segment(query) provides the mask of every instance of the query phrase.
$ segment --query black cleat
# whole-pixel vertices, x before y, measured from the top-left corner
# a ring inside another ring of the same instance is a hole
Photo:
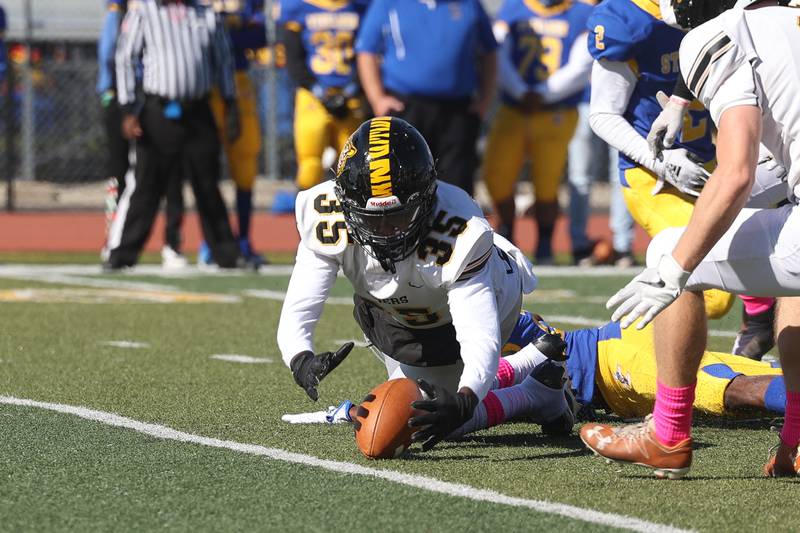
[[[567,345],[560,333],[548,324],[538,315],[533,315],[534,320],[541,329],[546,332],[535,340],[533,344],[542,354],[552,360],[562,362],[567,360],[568,356],[566,351]]]
[[[551,360],[546,360],[535,367],[531,373],[531,377],[551,389],[561,389],[566,381],[567,377],[565,368],[561,365],[555,363]]]
[[[732,353],[755,360],[760,360],[775,344],[774,320],[775,312],[775,305],[773,302],[773,306],[766,312],[756,315],[748,315],[743,309],[742,314],[742,324],[733,345]]]

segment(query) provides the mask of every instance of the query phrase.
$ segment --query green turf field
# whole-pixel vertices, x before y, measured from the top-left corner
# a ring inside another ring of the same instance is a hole
[[[586,453],[578,438],[547,439],[532,424],[505,425],[395,461],[368,461],[359,455],[349,426],[290,425],[279,420],[282,414],[315,410],[348,398],[357,400],[385,377],[382,367],[366,348],[359,348],[320,386],[321,401],[315,406],[293,382],[278,353],[275,338],[281,295],[288,283],[286,270],[264,274],[160,276],[153,267],[134,275],[103,276],[95,267],[0,267],[0,531],[266,530],[271,531],[439,531],[604,530],[600,523],[654,530],[663,525],[708,531],[795,531],[800,517],[796,504],[798,487],[793,481],[762,479],[760,469],[777,437],[767,420],[736,423],[701,419],[696,432],[697,451],[690,479],[660,482],[634,467],[610,466]],[[540,291],[524,305],[565,328],[583,327],[608,318],[602,302],[627,278],[546,275],[540,278]],[[316,333],[318,349],[333,349],[345,340],[362,338],[346,304],[350,288],[340,279]],[[737,309],[726,319],[712,323],[711,347],[728,350],[739,319]],[[216,359],[214,355],[246,355],[259,362],[250,365]],[[157,426],[120,427],[108,413]],[[83,418],[65,411],[75,405],[97,411]],[[22,399],[59,405],[10,405]]]

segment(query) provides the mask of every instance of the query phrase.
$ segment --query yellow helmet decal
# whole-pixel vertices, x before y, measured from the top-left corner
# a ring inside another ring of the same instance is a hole
[[[352,143],[351,138],[348,138],[340,154],[337,165],[336,171],[336,175],[339,176],[341,175],[345,167],[347,160],[356,155],[357,151],[356,147]]]
[[[390,152],[390,137],[389,133],[391,125],[391,117],[376,117],[371,120],[369,130],[370,180],[372,197],[387,197],[393,195],[392,188],[390,160],[388,156]]]

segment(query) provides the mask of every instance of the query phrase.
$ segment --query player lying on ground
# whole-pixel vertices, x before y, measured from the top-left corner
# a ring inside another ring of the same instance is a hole
[[[611,322],[602,327],[565,331],[567,365],[571,386],[578,404],[609,410],[623,418],[643,417],[652,411],[657,386],[654,343],[652,327],[637,330],[620,328],[619,323]],[[554,371],[552,360],[532,357],[533,350],[520,351],[520,347],[533,343],[544,353],[553,356],[554,341],[540,341],[548,332],[547,326],[528,312],[523,311],[514,330],[503,350],[506,355],[501,360],[492,388],[470,421],[449,436],[454,438],[520,417],[536,422],[541,420],[542,397],[535,397],[531,380],[541,381]],[[716,416],[734,416],[755,411],[770,416],[784,414],[785,388],[781,370],[769,364],[730,354],[705,351],[697,376],[699,393],[694,402],[695,409]],[[332,423],[355,420],[358,405],[346,400],[339,405],[320,412],[284,415],[283,420],[292,423]],[[570,433],[567,425],[571,418],[563,412],[561,418],[542,424],[543,433],[554,435]],[[547,417],[559,408],[559,404],[546,407]]]
[[[516,247],[494,233],[476,203],[463,190],[437,180],[433,157],[421,134],[404,120],[390,117],[376,117],[362,124],[347,141],[339,159],[335,178],[298,194],[296,209],[297,226],[301,237],[294,268],[282,310],[277,337],[282,356],[297,382],[314,401],[318,398],[317,384],[345,358],[352,344],[334,353],[314,354],[313,332],[340,268],[354,287],[355,319],[384,362],[390,376],[425,380],[433,389],[434,404],[427,409],[432,415],[412,438],[428,449],[472,418],[477,406],[486,398],[497,373],[501,349],[517,323],[523,294],[532,292],[537,282],[530,263]],[[560,413],[568,410],[562,390],[540,391],[558,398]],[[523,352],[536,349],[531,345],[523,348]]]
[[[658,367],[658,389],[652,420],[638,427],[615,428],[594,424],[585,426],[580,433],[585,443],[597,453],[611,459],[648,466],[659,476],[682,477],[690,468],[692,456],[691,423],[697,371],[706,343],[707,326],[698,290],[714,287],[763,296],[780,296],[775,330],[787,389],[786,415],[776,455],[763,468],[767,476],[796,476],[800,471],[798,448],[800,441],[800,315],[800,256],[798,195],[800,191],[800,165],[796,164],[800,153],[800,111],[796,96],[800,88],[796,58],[800,50],[800,36],[797,25],[798,11],[793,2],[756,1],[744,9],[725,9],[733,3],[708,0],[672,1],[673,20],[690,30],[680,46],[680,66],[687,87],[703,103],[718,126],[717,157],[719,164],[700,195],[688,227],[665,230],[652,241],[648,249],[648,267],[608,302],[626,327],[640,318],[638,328],[658,317],[655,324]],[[789,205],[772,209],[743,209],[753,185],[761,142],[787,170]]]

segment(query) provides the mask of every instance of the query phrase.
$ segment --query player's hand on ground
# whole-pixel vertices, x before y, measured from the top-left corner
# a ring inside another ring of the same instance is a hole
[[[290,367],[295,381],[299,386],[305,390],[310,399],[316,402],[319,396],[317,388],[321,380],[337,367],[347,356],[354,346],[354,342],[348,342],[343,345],[335,352],[327,352],[316,354],[309,351],[302,352],[294,357],[290,363]]]
[[[670,253],[662,257],[657,267],[646,269],[608,300],[606,305],[607,309],[615,309],[612,315],[612,321],[621,321],[622,328],[627,328],[635,321],[641,317],[636,329],[642,329],[655,318],[655,316],[672,303],[681,293],[690,275],[675,260]]]
[[[420,378],[417,383],[428,399],[415,401],[411,404],[413,408],[427,412],[409,419],[409,426],[421,428],[411,436],[413,442],[422,442],[423,451],[429,450],[470,419],[478,402],[477,396],[467,388],[454,394],[438,385],[432,385]]]
[[[695,197],[699,196],[710,175],[701,164],[696,156],[684,148],[677,148],[662,151],[660,158],[655,161],[656,172],[659,176],[682,192]]]
[[[402,101],[393,96],[388,94],[384,94],[371,103],[372,110],[376,116],[390,115],[394,112],[399,112],[403,111],[405,107]]]
[[[123,137],[128,140],[132,140],[141,137],[143,133],[138,117],[135,115],[130,114],[123,117],[121,128]]]
[[[648,134],[647,139],[650,149],[655,157],[659,157],[663,150],[671,148],[682,128],[684,118],[688,112],[690,102],[680,97],[676,96],[669,97],[662,91],[658,91],[657,95],[657,99],[663,110],[654,121]]]
[[[236,141],[240,137],[241,131],[241,125],[239,111],[238,107],[235,102],[231,102],[226,105],[225,114],[225,136],[227,142],[232,143]]]

